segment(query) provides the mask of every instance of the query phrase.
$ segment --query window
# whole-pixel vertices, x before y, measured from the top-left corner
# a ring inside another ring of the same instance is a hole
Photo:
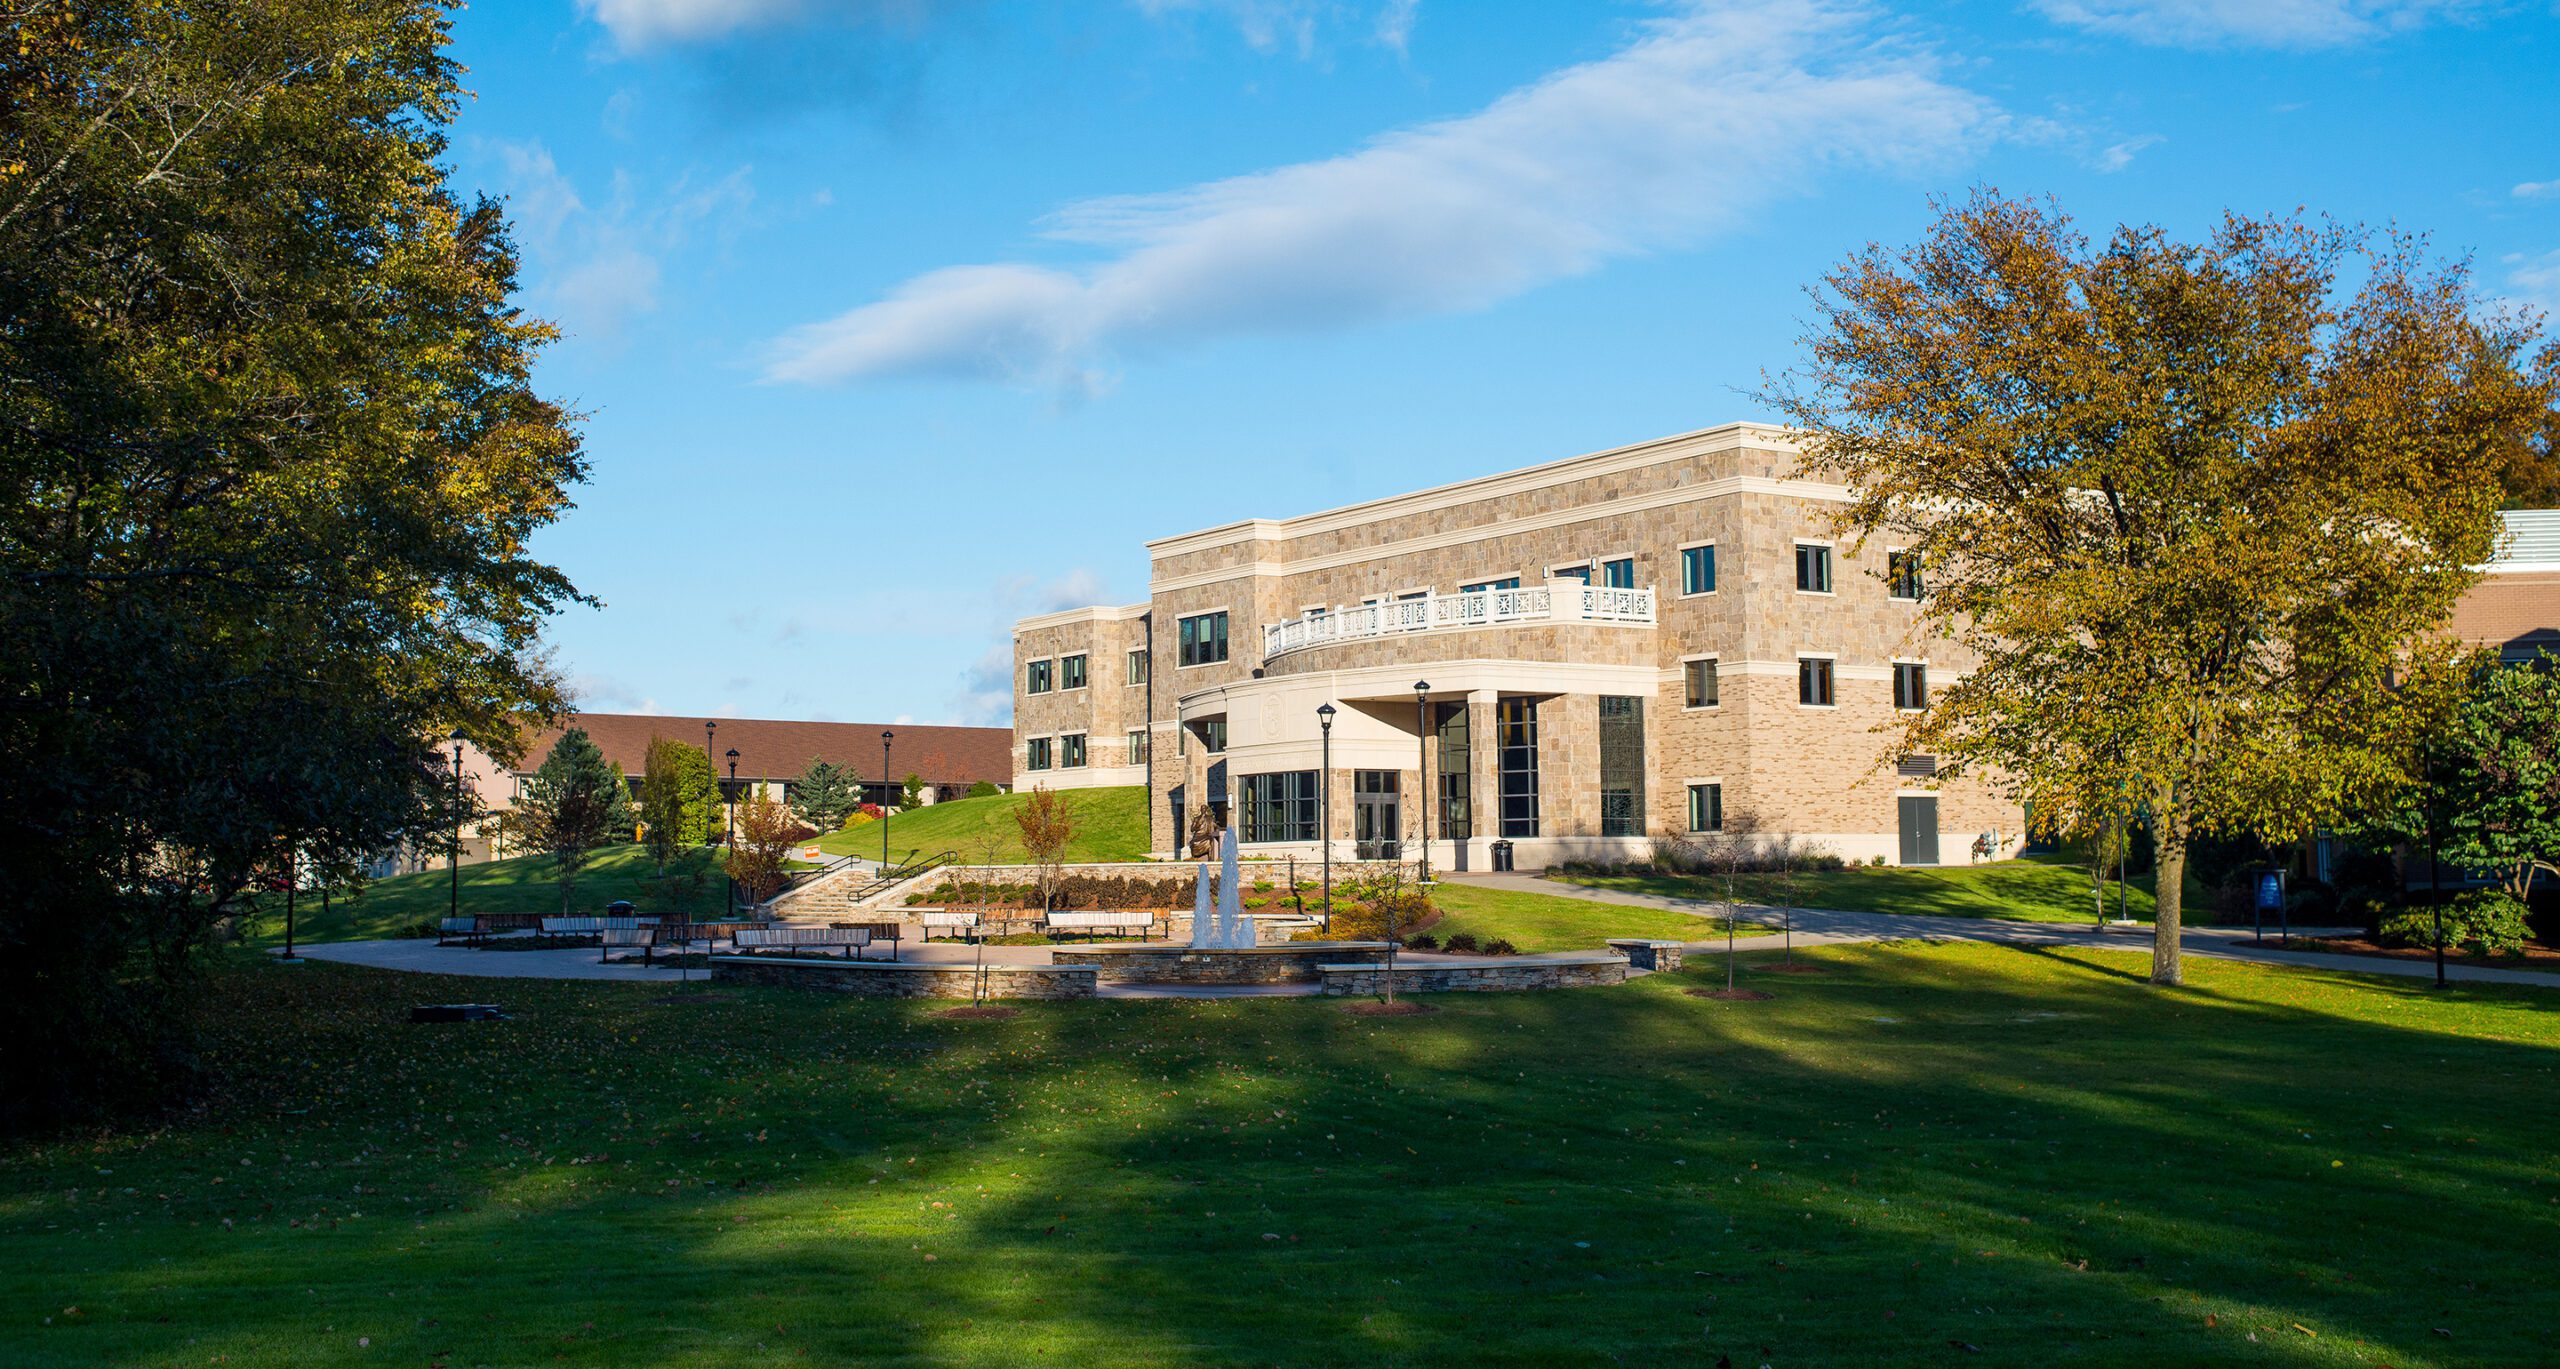
[[[1532,698],[1503,698],[1495,705],[1498,760],[1500,836],[1510,837],[1538,836],[1539,816],[1536,703]]]
[[[1893,665],[1894,703],[1898,710],[1921,710],[1927,708],[1926,666],[1920,663],[1898,662]]]
[[[1427,599],[1431,591],[1424,589],[1404,592],[1394,596],[1398,602]]]
[[[1224,662],[1229,659],[1227,611],[1180,618],[1178,625],[1180,666],[1187,667]]]
[[[1680,553],[1682,573],[1681,578],[1683,596],[1691,596],[1712,593],[1716,588],[1716,548],[1712,545],[1685,548]]]
[[[1127,662],[1128,685],[1139,686],[1148,683],[1150,676],[1150,659],[1146,650],[1142,648],[1128,651]]]
[[[1719,832],[1723,830],[1724,820],[1720,783],[1709,782],[1688,785],[1688,827],[1691,832]]]
[[[1576,580],[1586,585],[1592,582],[1592,568],[1587,562],[1574,565],[1552,568],[1547,575],[1550,580]]]
[[[1472,593],[1490,590],[1511,590],[1520,588],[1520,577],[1514,576],[1461,584],[1461,593]]]
[[[1798,543],[1795,548],[1796,568],[1796,586],[1799,591],[1828,594],[1832,592],[1831,558],[1832,548],[1821,544]]]
[[[1720,705],[1718,661],[1714,659],[1685,661],[1684,666],[1686,688],[1685,706],[1691,708],[1712,708]]]
[[[1088,656],[1080,653],[1060,658],[1061,689],[1072,690],[1085,688],[1088,682]]]
[[[1317,777],[1315,771],[1295,771],[1242,776],[1242,798],[1239,839],[1242,843],[1275,842],[1310,842],[1316,840]]]
[[[1035,771],[1042,771],[1051,768],[1052,754],[1052,741],[1048,737],[1030,738],[1026,744],[1026,768]]]
[[[1899,600],[1916,601],[1922,597],[1923,587],[1919,553],[1915,551],[1890,551],[1888,555],[1888,567],[1887,576],[1889,597]]]
[[[1601,832],[1603,836],[1629,837],[1641,835],[1644,827],[1644,783],[1645,761],[1643,706],[1641,698],[1629,696],[1601,696],[1597,699]]]
[[[1060,768],[1083,768],[1086,764],[1086,734],[1067,734],[1060,737]]]
[[[1146,729],[1131,729],[1127,734],[1127,765],[1144,765],[1150,760],[1151,733]]]
[[[1227,719],[1223,716],[1206,720],[1200,726],[1204,737],[1207,754],[1223,754],[1227,746]]]
[[[1042,694],[1052,690],[1054,662],[1046,659],[1030,661],[1026,667],[1026,692],[1030,694]]]
[[[1799,692],[1800,704],[1806,706],[1829,707],[1834,705],[1834,662],[1829,658],[1799,658]]]
[[[1465,704],[1433,705],[1440,713],[1437,766],[1439,836],[1444,839],[1463,840],[1472,837],[1470,774],[1471,767],[1468,710]]]
[[[1602,582],[1605,587],[1631,589],[1635,587],[1635,561],[1632,557],[1607,560],[1602,567]]]

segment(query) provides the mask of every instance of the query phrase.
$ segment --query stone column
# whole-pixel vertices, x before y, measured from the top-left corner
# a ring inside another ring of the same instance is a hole
[[[1469,730],[1470,798],[1472,835],[1467,869],[1490,870],[1489,843],[1499,836],[1499,776],[1495,713],[1499,695],[1495,690],[1471,691],[1466,701]]]

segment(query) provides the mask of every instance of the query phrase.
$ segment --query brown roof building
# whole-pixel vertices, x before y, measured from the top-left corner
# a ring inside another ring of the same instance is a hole
[[[568,727],[582,728],[607,758],[635,779],[643,772],[648,743],[660,736],[707,746],[721,778],[728,778],[727,751],[737,750],[739,781],[786,782],[800,775],[816,759],[830,762],[862,776],[868,801],[881,801],[884,775],[894,787],[910,774],[920,775],[937,799],[956,797],[978,780],[1009,787],[1012,777],[1011,730],[998,728],[726,718],[706,719],[664,715],[577,713],[534,737],[515,773],[531,774]],[[892,734],[884,757],[883,732]]]

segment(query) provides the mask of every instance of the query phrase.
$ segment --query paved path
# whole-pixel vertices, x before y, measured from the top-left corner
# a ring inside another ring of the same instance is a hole
[[[1793,914],[1795,944],[1805,946],[1902,939],[1982,941],[2009,944],[2073,946],[2149,953],[2151,940],[2150,924],[2117,926],[2103,932],[2089,925],[1799,908]],[[2253,945],[2249,929],[2214,926],[2184,926],[2180,943],[2187,954],[2284,966],[2300,966],[2378,975],[2433,978],[2433,962],[2358,955],[2283,950]],[[1597,889],[1526,874],[1468,873],[1444,875],[1448,881],[1489,888],[1667,910],[1705,918],[1722,916],[1724,904],[1625,891]],[[2560,988],[2560,972],[2498,969],[2448,963],[2448,979]],[[1741,920],[1776,926],[1778,910],[1744,903],[1739,910]],[[2355,934],[2356,928],[2295,928],[2295,937]],[[1720,939],[1686,944],[1689,951],[1722,950],[1726,943]],[[1770,943],[1763,937],[1739,944],[1740,949],[1766,949]]]

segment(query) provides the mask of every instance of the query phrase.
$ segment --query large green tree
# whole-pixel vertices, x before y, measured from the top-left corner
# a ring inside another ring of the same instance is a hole
[[[440,165],[458,92],[442,5],[417,0],[25,0],[0,8],[0,772],[41,782],[0,812],[0,1126],[37,1125],[169,1095],[190,1059],[181,1009],[204,943],[248,907],[258,869],[288,849],[304,864],[342,872],[409,833],[451,831],[450,778],[434,746],[457,728],[501,755],[560,694],[536,647],[540,619],[576,592],[527,550],[530,536],[560,515],[584,467],[571,417],[533,391],[529,368],[550,330],[511,305],[517,265],[499,205],[456,197]]]
[[[859,780],[851,771],[828,761],[813,758],[806,770],[791,783],[790,806],[801,818],[823,831],[836,831],[862,803]]]
[[[2520,903],[2529,899],[2537,872],[2560,874],[2560,658],[2544,653],[2529,667],[2492,667],[2481,672],[2434,754],[2439,795],[2436,805],[2445,861],[2458,867],[2492,872]]]
[[[2179,983],[2180,886],[2192,837],[2242,832],[2281,842],[2380,802],[2413,781],[2419,741],[2449,701],[2455,648],[2438,629],[2493,547],[2501,461],[2547,419],[2557,359],[2526,318],[2476,309],[2464,267],[2432,264],[2414,242],[2295,222],[2228,219],[2201,242],[2128,226],[2094,247],[2057,209],[1984,192],[1944,212],[1916,246],[1866,249],[1825,277],[1805,367],[1770,397],[1804,433],[1804,472],[1846,486],[1841,529],[1921,556],[1927,586],[1922,626],[1952,636],[1971,666],[1902,731],[1892,754],[1934,753],[1951,771],[1988,775],[2059,831],[2087,830],[2142,813],[2157,839],[2160,896],[2152,979]]]
[[[639,820],[645,827],[643,839],[658,870],[663,873],[680,852],[705,844],[721,804],[708,755],[698,746],[662,736],[654,736],[645,754]]]
[[[571,912],[576,881],[590,853],[598,847],[630,839],[633,822],[626,776],[619,766],[609,761],[581,728],[565,730],[538,768],[527,778],[516,805],[528,842],[554,857],[566,916]]]

